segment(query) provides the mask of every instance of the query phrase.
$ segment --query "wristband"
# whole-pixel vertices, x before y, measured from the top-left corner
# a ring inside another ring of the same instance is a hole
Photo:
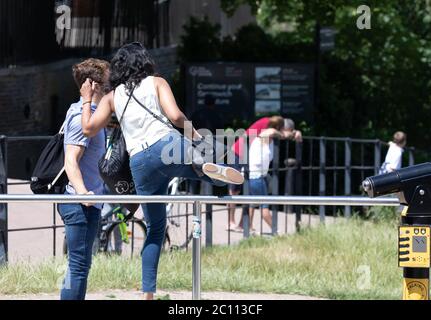
[[[83,106],[87,104],[90,104],[91,106],[92,101],[86,101],[88,102],[84,102],[83,105]]]

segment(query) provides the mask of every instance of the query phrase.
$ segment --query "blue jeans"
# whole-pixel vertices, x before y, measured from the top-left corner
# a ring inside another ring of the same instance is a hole
[[[176,177],[182,177],[194,180],[201,180],[213,183],[213,181],[207,176],[200,177],[196,174],[191,165],[184,165],[184,151],[180,155],[180,163],[174,164],[167,164],[162,161],[162,154],[166,155],[165,148],[170,148],[174,150],[184,150],[184,146],[190,145],[188,141],[178,133],[173,133],[162,139],[153,145],[141,152],[131,157],[130,162],[131,171],[138,195],[167,195],[169,181]],[[143,292],[152,293],[156,293],[157,272],[160,255],[165,234],[166,222],[166,204],[155,203],[149,204],[142,204],[145,220],[147,224],[147,235],[142,254],[142,288]]]
[[[92,246],[98,231],[99,223],[101,214],[100,210],[94,207],[87,207],[80,204],[60,204],[58,207],[59,213],[65,225],[66,237],[68,249],[68,268],[61,292],[61,300],[84,300],[86,294],[87,282],[92,260]]]
[[[260,177],[262,178],[254,179],[250,179],[249,182],[249,187],[250,195],[263,196],[267,196],[268,194],[268,189],[265,177]],[[269,205],[265,204],[264,204],[260,206],[262,209],[267,208],[269,208]]]

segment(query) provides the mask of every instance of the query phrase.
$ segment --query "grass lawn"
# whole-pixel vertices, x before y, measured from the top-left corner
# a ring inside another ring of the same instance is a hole
[[[397,267],[397,226],[395,222],[374,222],[352,219],[348,221],[343,220],[333,224],[305,230],[298,234],[270,239],[266,238],[253,238],[231,247],[216,247],[203,250],[202,261],[202,291],[210,291],[264,292],[273,293],[298,294],[335,299],[400,299],[402,292],[402,270]],[[56,259],[35,265],[24,262],[0,268],[0,294],[50,293],[58,291],[66,266],[65,260]],[[138,289],[140,285],[140,260],[99,255],[95,258],[89,281],[89,291],[98,291],[106,289]],[[191,252],[163,253],[160,264],[158,286],[165,290],[191,290]]]

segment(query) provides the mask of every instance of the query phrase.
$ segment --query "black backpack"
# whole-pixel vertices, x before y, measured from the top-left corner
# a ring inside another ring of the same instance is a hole
[[[42,152],[32,174],[30,186],[33,193],[38,194],[63,194],[65,190],[68,180],[64,167],[64,133],[62,128],[49,142]]]

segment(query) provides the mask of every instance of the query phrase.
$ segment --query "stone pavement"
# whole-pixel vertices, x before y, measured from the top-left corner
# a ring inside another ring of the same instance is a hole
[[[202,299],[207,300],[320,300],[322,299],[306,296],[297,295],[277,294],[247,293],[219,292],[202,292]],[[92,292],[88,293],[86,299],[89,300],[141,300],[142,298],[141,293],[137,291],[111,290],[107,290],[103,292]],[[43,294],[21,295],[0,296],[0,300],[59,300],[59,293],[54,294]],[[170,292],[159,290],[155,299],[183,300],[191,300],[192,296],[191,292],[182,291]]]

